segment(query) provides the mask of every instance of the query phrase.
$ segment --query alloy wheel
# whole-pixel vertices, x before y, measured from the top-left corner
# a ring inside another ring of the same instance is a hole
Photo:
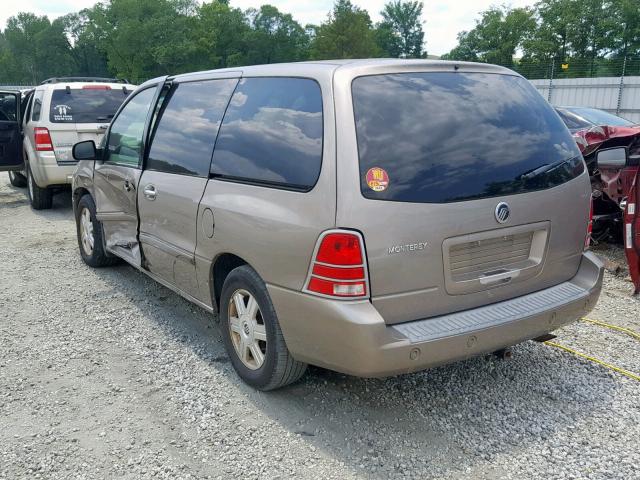
[[[93,252],[95,240],[94,239],[93,224],[91,220],[91,214],[88,208],[83,208],[80,215],[80,233],[82,246],[84,251],[87,256],[91,256]]]
[[[238,356],[244,365],[251,370],[257,370],[263,365],[265,360],[267,339],[265,324],[257,301],[251,293],[244,289],[240,289],[235,291],[231,297],[228,309],[229,327],[233,345]]]

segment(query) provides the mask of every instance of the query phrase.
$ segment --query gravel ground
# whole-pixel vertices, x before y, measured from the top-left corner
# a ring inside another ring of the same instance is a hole
[[[511,361],[479,358],[417,374],[381,380],[363,380],[313,368],[300,383],[274,393],[259,393],[241,383],[228,362],[214,318],[126,265],[97,271],[84,266],[78,254],[69,195],[57,195],[53,211],[33,212],[27,204],[24,191],[10,186],[6,174],[0,176],[0,479],[193,478],[333,478],[337,479],[438,478],[518,479],[527,478],[638,478],[640,425],[640,383],[546,345],[531,342],[515,347]],[[581,322],[560,331],[558,342],[640,373],[639,343],[619,333]],[[591,317],[640,331],[640,300],[631,298],[631,286],[623,273],[606,277],[603,295]],[[620,250],[599,248],[597,252],[620,259]]]

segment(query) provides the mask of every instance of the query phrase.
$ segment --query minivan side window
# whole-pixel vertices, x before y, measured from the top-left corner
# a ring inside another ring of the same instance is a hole
[[[121,111],[113,122],[110,129],[107,147],[107,161],[128,166],[138,166],[140,162],[143,140],[144,129],[150,107],[156,92],[156,88],[149,88],[139,93],[128,102]]]
[[[31,120],[32,121],[36,122],[40,120],[42,106],[42,102],[44,91],[42,90],[37,90],[34,94],[32,111]]]
[[[311,79],[278,77],[246,78],[241,80],[232,98],[221,126],[212,161],[212,175],[221,178],[297,190],[308,191],[315,185],[321,169],[323,138],[323,116],[321,91],[318,83]]]
[[[208,176],[215,140],[226,108],[237,83],[237,79],[217,79],[204,81],[181,83],[173,86],[166,96],[153,137],[146,165],[147,169],[170,173],[191,175],[204,177]]]

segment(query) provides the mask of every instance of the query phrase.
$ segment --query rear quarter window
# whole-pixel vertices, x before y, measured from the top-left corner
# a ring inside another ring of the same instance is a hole
[[[321,89],[317,82],[311,79],[278,77],[274,78],[246,78],[240,81],[233,95],[221,126],[213,157],[211,174],[219,178],[305,191],[309,190],[315,185],[321,168],[323,141],[323,118]]]
[[[99,88],[91,86],[91,88],[75,89],[55,89],[52,93],[49,120],[53,123],[101,123],[110,122],[120,106],[131,92],[125,88],[112,89],[108,88]]]
[[[518,76],[480,73],[429,72],[379,75],[356,78],[351,85],[357,135],[362,195],[370,199],[425,203],[443,203],[514,194],[553,187],[580,175],[584,170],[584,162],[570,133],[551,107],[526,80]]]
[[[42,102],[44,94],[44,90],[36,90],[34,94],[33,100],[33,104],[31,117],[31,121],[36,122],[40,121],[42,106]]]

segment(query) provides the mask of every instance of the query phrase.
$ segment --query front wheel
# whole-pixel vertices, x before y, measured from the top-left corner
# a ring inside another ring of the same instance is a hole
[[[248,264],[232,270],[225,280],[221,294],[220,311],[222,334],[227,352],[237,373],[247,384],[264,391],[276,389],[297,381],[305,373],[307,365],[294,359],[286,346],[276,313],[264,283],[258,274]]]
[[[8,171],[10,183],[13,187],[23,188],[27,186],[27,180],[21,173],[12,171]]]
[[[104,250],[102,239],[102,225],[96,218],[95,214],[96,210],[94,202],[90,195],[84,195],[79,202],[76,211],[77,237],[81,256],[84,262],[88,265],[95,268],[103,267],[113,265],[118,260],[114,257],[108,256]]]

